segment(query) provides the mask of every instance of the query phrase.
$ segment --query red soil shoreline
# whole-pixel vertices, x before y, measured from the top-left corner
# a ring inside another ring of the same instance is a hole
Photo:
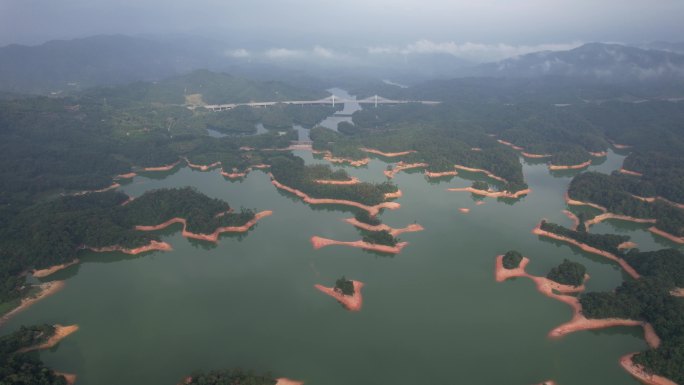
[[[635,171],[628,170],[624,168],[620,168],[619,171],[621,173],[627,175],[635,176],[639,177],[643,176],[643,174]]]
[[[353,312],[357,312],[361,310],[363,302],[363,298],[361,293],[364,283],[357,281],[352,280],[354,288],[354,294],[351,296],[345,295],[338,291],[333,287],[326,287],[318,284],[314,285],[315,288],[324,293],[334,298],[340,303],[348,310]]]
[[[567,192],[566,192],[564,196],[566,203],[566,204],[570,205],[579,206],[587,206],[595,208],[605,213],[609,211],[604,207],[593,203],[575,200],[570,198]]]
[[[314,182],[318,184],[339,185],[354,185],[360,183],[360,180],[356,177],[352,177],[351,179],[347,180],[314,180]]]
[[[589,152],[590,155],[596,157],[605,157],[609,154],[608,153],[607,151],[602,151],[598,152]]]
[[[77,377],[77,375],[76,374],[60,372],[58,371],[54,371],[55,375],[59,376],[63,376],[65,378],[67,385],[71,385],[75,384]]]
[[[31,273],[35,278],[43,278],[48,276],[56,272],[77,264],[81,261],[77,258],[72,261],[62,264],[52,266],[44,269],[32,270]]]
[[[113,184],[107,187],[101,189],[95,190],[86,190],[74,193],[73,195],[76,196],[80,196],[89,194],[94,193],[98,193],[105,192],[119,188],[121,185],[118,183],[114,182]]]
[[[142,169],[142,171],[147,172],[154,172],[169,171],[176,167],[180,162],[180,160],[179,160],[174,163],[169,165],[156,167],[147,167]]]
[[[572,212],[568,210],[562,210],[562,214],[563,213],[572,221],[574,225],[572,229],[575,230],[576,230],[579,225],[580,221],[578,217]]]
[[[310,240],[314,249],[319,249],[327,246],[336,245],[348,246],[367,250],[390,254],[399,254],[403,248],[408,245],[408,242],[400,242],[395,246],[382,245],[365,242],[360,240],[358,241],[339,241],[316,236],[312,236]]]
[[[79,326],[75,324],[68,326],[64,326],[57,324],[58,325],[53,325],[55,329],[55,334],[45,342],[41,344],[27,347],[23,348],[18,351],[19,353],[23,353],[36,350],[40,350],[49,349],[55,346],[62,340],[71,334],[79,330]]]
[[[272,215],[272,211],[267,210],[255,214],[254,218],[241,226],[232,226],[220,227],[210,234],[206,234],[194,233],[187,231],[187,221],[183,218],[173,218],[159,225],[147,226],[136,226],[135,229],[141,231],[153,231],[163,229],[173,224],[178,223],[183,224],[182,237],[207,241],[217,243],[221,233],[232,232],[246,232],[258,222],[262,218]]]
[[[548,158],[552,156],[551,154],[536,154],[524,152],[521,152],[521,155],[526,158],[533,159],[539,159]]]
[[[117,179],[130,179],[135,177],[136,175],[137,177],[137,173],[133,172],[129,172],[131,173],[121,174],[120,174],[114,177],[115,181]]]
[[[532,190],[528,188],[529,189],[522,190],[512,193],[505,191],[482,190],[476,189],[472,187],[467,187],[463,188],[448,188],[447,191],[458,192],[469,192],[473,194],[483,196],[495,198],[504,198],[517,199],[532,192]]]
[[[81,247],[84,249],[88,249],[94,252],[111,252],[116,251],[131,255],[135,255],[151,251],[169,251],[173,250],[172,246],[165,242],[160,242],[152,240],[149,244],[136,248],[131,249],[125,248],[119,245],[110,246],[97,248],[85,246]]]
[[[391,199],[395,199],[399,198],[403,196],[403,194],[401,190],[397,190],[396,192],[389,193],[385,193],[383,197],[387,200]]]
[[[345,163],[349,164],[354,167],[360,167],[366,165],[370,162],[370,158],[367,157],[359,160],[356,160],[348,158],[337,157],[333,156],[331,152],[326,150],[327,151],[319,151],[311,149],[312,152],[316,154],[324,154],[323,159],[329,162],[337,164],[341,164]]]
[[[425,173],[426,177],[433,179],[436,178],[440,178],[450,176],[457,176],[458,172],[454,170],[455,171],[435,172],[431,172],[426,170]]]
[[[503,267],[503,255],[498,255],[496,262],[495,273],[496,281],[500,282],[513,277],[526,277],[532,279],[537,286],[538,291],[547,296],[565,303],[569,305],[573,310],[573,316],[571,320],[555,328],[549,332],[549,337],[554,338],[558,338],[573,332],[585,330],[591,330],[617,326],[642,326],[644,330],[644,337],[648,345],[653,348],[657,348],[660,344],[660,339],[655,332],[652,326],[647,322],[625,319],[610,318],[606,319],[588,319],[583,316],[581,304],[576,297],[553,293],[554,290],[564,293],[576,293],[584,290],[584,285],[577,287],[565,285],[561,285],[546,278],[533,276],[526,273],[525,268],[530,260],[524,257],[518,268],[509,270]]]
[[[591,159],[587,161],[579,164],[573,165],[557,165],[549,164],[548,166],[549,170],[555,171],[560,170],[574,170],[586,168],[592,164],[592,163]]]
[[[388,153],[380,151],[380,150],[363,147],[360,147],[359,150],[369,153],[379,155],[386,157],[396,157],[408,155],[417,152],[414,150],[409,150],[401,152],[394,152]]]
[[[659,200],[671,205],[680,209],[684,209],[684,204],[677,203],[669,200],[660,196],[652,197],[643,197],[631,194],[631,196],[637,199],[647,202],[652,203],[656,201],[657,200]]]
[[[454,165],[455,168],[461,170],[477,173],[483,173],[487,176],[493,179],[500,181],[507,184],[507,180],[492,173],[486,170],[477,168],[473,168],[465,166],[459,165]]]
[[[579,242],[573,239],[569,238],[553,233],[545,231],[540,228],[541,224],[540,222],[532,231],[533,234],[557,240],[568,243],[577,247],[584,251],[601,256],[605,257],[619,264],[625,272],[635,279],[639,279],[640,275],[624,260],[611,253],[593,247]]]
[[[65,281],[51,281],[35,286],[39,287],[39,292],[33,296],[22,298],[21,303],[15,308],[3,315],[0,319],[0,326],[1,326],[15,315],[28,308],[35,303],[42,299],[54,294],[63,288],[65,285]]]
[[[525,149],[522,147],[517,146],[509,142],[499,139],[497,139],[497,143],[498,142],[501,144],[505,145],[519,151],[521,151]]]
[[[408,226],[404,228],[398,229],[393,228],[385,224],[375,225],[375,226],[364,223],[359,221],[354,218],[345,218],[344,221],[356,227],[369,231],[386,231],[395,237],[403,233],[423,231],[425,229],[420,225],[415,223]]]
[[[638,353],[632,353],[621,357],[620,362],[621,366],[631,375],[643,383],[649,385],[677,385],[676,383],[664,377],[653,374],[647,372],[644,367],[633,362],[633,356]]]
[[[651,233],[658,235],[678,244],[684,244],[684,237],[679,237],[656,228],[657,227],[653,226],[648,229]]]
[[[204,165],[194,164],[187,158],[185,157],[183,158],[182,158],[190,168],[195,169],[201,171],[208,171],[212,169],[221,165],[221,162],[219,161],[213,163],[208,165]]]
[[[303,385],[304,383],[303,381],[299,381],[286,378],[277,378],[276,381],[277,381],[275,385]]]
[[[401,161],[395,165],[391,170],[385,170],[384,173],[387,178],[391,179],[398,173],[405,170],[411,169],[428,167],[429,165],[426,163],[405,163]]]
[[[605,212],[607,213],[600,214],[589,220],[585,221],[587,228],[595,224],[597,224],[610,219],[626,221],[637,223],[641,223],[642,224],[647,223],[656,224],[656,219],[637,218],[629,216],[622,215],[610,213],[611,212]]]
[[[305,203],[312,204],[337,204],[355,207],[365,210],[372,216],[377,215],[381,209],[385,209],[394,210],[399,208],[400,204],[396,202],[384,202],[374,206],[369,206],[356,202],[344,200],[317,198],[313,198],[301,191],[284,185],[280,183],[276,180],[272,179],[272,184],[278,188],[294,194],[301,198]],[[271,173],[271,178],[274,177]]]

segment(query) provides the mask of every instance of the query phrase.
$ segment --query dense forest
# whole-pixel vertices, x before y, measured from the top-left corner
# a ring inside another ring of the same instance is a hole
[[[254,210],[242,210],[238,212],[229,212],[230,206],[225,202],[207,197],[192,188],[184,188],[155,190],[146,193],[125,205],[121,205],[129,199],[125,194],[113,191],[75,196],[66,196],[34,205],[18,214],[11,223],[0,228],[0,252],[3,257],[0,272],[4,279],[0,299],[4,302],[18,298],[28,290],[20,273],[32,268],[40,269],[73,260],[84,246],[98,248],[119,245],[126,248],[140,247],[158,239],[154,234],[134,230],[135,225],[157,225],[175,217],[181,217],[187,220],[188,230],[192,232],[209,233],[222,226],[239,226],[254,218]]]
[[[518,268],[523,257],[521,253],[515,250],[510,250],[505,253],[503,257],[502,263],[504,268],[509,269],[514,269]]]
[[[625,175],[615,172],[610,175],[594,172],[587,172],[576,176],[572,181],[568,190],[568,196],[573,199],[594,203],[606,208],[609,212],[638,218],[656,219],[656,228],[677,236],[684,236],[684,211],[671,204],[662,201],[648,202],[634,196],[652,196],[653,185],[632,176]]]
[[[337,280],[336,281],[334,289],[334,290],[339,292],[343,294],[344,295],[351,296],[355,294],[355,290],[354,285],[352,280],[348,280],[344,276]]]
[[[684,373],[681,369],[684,365],[684,299],[672,296],[669,291],[673,288],[671,281],[662,279],[658,276],[645,276],[638,280],[626,281],[613,292],[593,292],[585,294],[580,297],[584,315],[589,318],[621,318],[643,320],[651,323],[657,334],[662,340],[660,347],[642,352],[635,356],[634,361],[645,366],[648,370],[656,374],[664,376],[678,383],[684,383]]]
[[[228,369],[226,370],[214,370],[207,372],[197,372],[188,377],[184,383],[188,385],[275,385],[277,381],[271,374],[258,374],[251,371],[244,371],[240,369]]]
[[[358,148],[368,147],[387,152],[407,151],[411,150],[416,152],[403,157],[403,161],[411,163],[428,163],[428,171],[434,172],[453,171],[455,165],[484,169],[506,180],[503,189],[513,192],[527,188],[522,173],[522,168],[516,152],[501,145],[483,132],[472,131],[472,126],[444,128],[438,120],[432,127],[430,121],[412,124],[409,122],[392,119],[388,126],[374,127],[363,126],[370,123],[363,120],[364,109],[353,114],[354,123],[358,128],[353,135],[346,135],[321,127],[312,128],[311,134],[314,150],[329,151],[335,156],[359,160],[368,156]],[[378,115],[385,114],[392,117],[394,112],[403,111],[394,107],[380,107],[372,112]]]
[[[622,256],[623,252],[617,247],[623,243],[629,241],[630,237],[625,235],[609,234],[595,234],[579,231],[569,229],[557,224],[545,221],[541,221],[540,227],[542,230],[572,239],[583,244],[605,251],[617,256]]]
[[[577,287],[583,284],[586,272],[586,267],[582,264],[565,259],[559,266],[555,267],[547,274],[547,278],[560,284],[573,286]]]
[[[45,342],[54,334],[55,330],[53,326],[49,325],[38,325],[29,327],[22,326],[16,331],[8,335],[0,337],[0,384],[6,385],[15,384],[48,385],[66,385],[67,383],[64,377],[55,373],[54,371],[46,367],[40,360],[37,352],[18,353],[18,350]]]
[[[386,201],[385,194],[397,191],[397,187],[390,182],[376,183],[369,183],[365,182],[349,185],[332,185],[315,183],[316,179],[344,179],[349,176],[343,171],[333,171],[330,166],[310,165],[305,165],[304,160],[298,157],[283,155],[271,158],[271,172],[277,181],[287,186],[301,191],[315,198],[337,199],[358,202],[366,205],[373,206]]]
[[[364,234],[362,240],[367,243],[383,245],[390,246],[396,246],[400,239],[396,238],[389,232],[385,230],[379,231],[364,231]]]

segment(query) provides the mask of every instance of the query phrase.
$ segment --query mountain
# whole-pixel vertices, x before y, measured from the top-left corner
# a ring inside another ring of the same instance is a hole
[[[609,82],[660,82],[675,81],[680,82],[684,80],[684,55],[658,50],[648,50],[615,44],[589,43],[568,51],[545,51],[528,54],[492,63],[483,64],[475,68],[474,74],[480,76],[507,77],[534,77],[555,76],[577,78]]]
[[[209,42],[197,39],[189,40],[167,41],[119,35],[102,35],[80,39],[51,41],[37,46],[10,45],[0,48],[0,91],[23,93],[55,93],[81,89],[96,85],[108,85],[121,84],[141,80],[156,80],[202,68],[211,68],[221,59],[225,60]]]

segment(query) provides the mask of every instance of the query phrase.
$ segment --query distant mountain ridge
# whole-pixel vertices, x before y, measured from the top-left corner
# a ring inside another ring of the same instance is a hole
[[[208,68],[209,59],[207,55],[189,45],[180,46],[147,39],[120,35],[100,35],[81,39],[52,41],[36,46],[28,46],[12,45],[0,48],[0,90],[8,92],[27,93],[45,93],[58,90],[70,90],[90,87],[96,85],[122,84],[140,80],[156,80],[202,68]]]
[[[506,77],[532,77],[557,76],[619,82],[628,81],[646,82],[653,81],[684,80],[684,55],[673,52],[649,49],[644,49],[616,44],[596,43],[589,43],[567,51],[546,51],[527,54],[493,63],[486,63],[475,68],[475,74],[481,76]]]

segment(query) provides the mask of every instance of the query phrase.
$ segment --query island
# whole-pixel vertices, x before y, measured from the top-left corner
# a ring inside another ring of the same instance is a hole
[[[340,304],[348,310],[353,312],[357,312],[361,310],[363,301],[361,290],[365,284],[361,282],[347,279],[344,276],[337,280],[334,287],[329,288],[321,285],[315,285],[315,288],[337,300]]]

